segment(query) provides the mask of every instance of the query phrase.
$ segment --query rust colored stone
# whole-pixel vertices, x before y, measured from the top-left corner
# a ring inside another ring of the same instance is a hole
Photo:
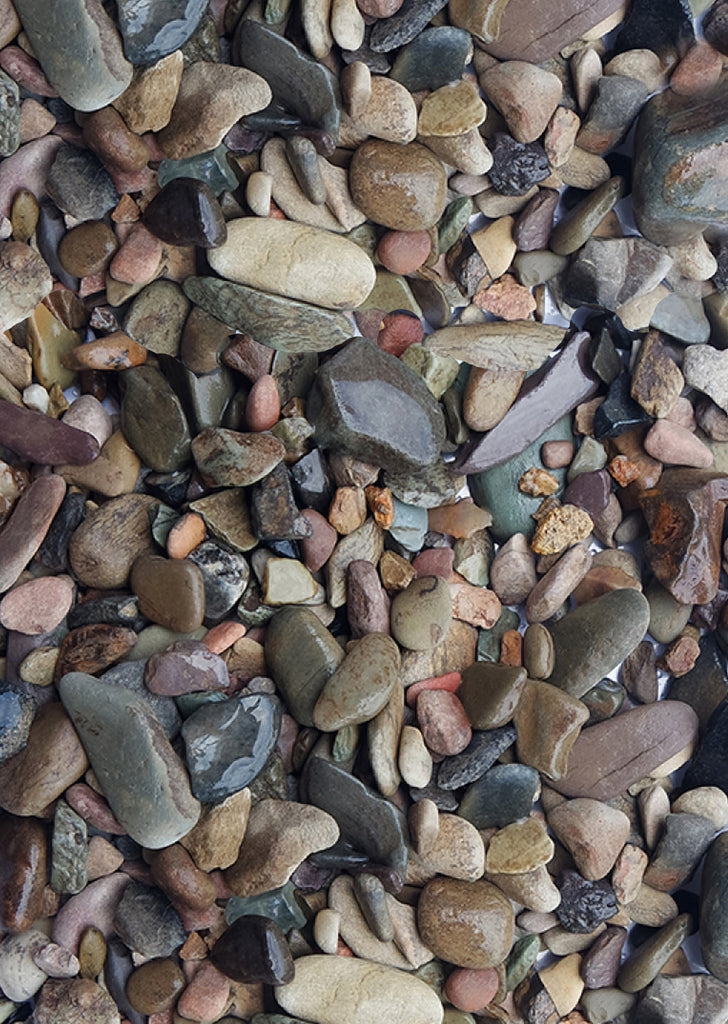
[[[506,631],[501,640],[500,659],[500,663],[508,666],[519,667],[522,665],[522,651],[523,639],[519,631],[514,629]]]
[[[0,817],[0,834],[2,838],[0,845],[0,930],[15,933],[27,930],[41,914],[46,876],[46,852],[47,842],[44,825],[32,818],[22,818],[3,813]]]
[[[91,675],[97,674],[126,656],[137,641],[137,635],[133,630],[128,628],[99,623],[93,625],[80,627],[70,631],[62,641],[59,655],[56,665],[54,680],[58,681],[68,672],[84,672]]]
[[[389,488],[370,485],[364,489],[367,506],[372,514],[377,525],[382,529],[390,529],[394,519],[394,512],[393,495]]]
[[[148,350],[120,331],[97,340],[81,345],[62,356],[61,361],[66,368],[76,370],[93,370],[120,371],[146,363]]]

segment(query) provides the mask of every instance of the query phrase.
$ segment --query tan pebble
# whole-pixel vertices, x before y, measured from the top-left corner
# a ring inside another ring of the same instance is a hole
[[[167,537],[167,553],[170,559],[183,559],[200,544],[204,541],[207,533],[204,520],[196,513],[191,512],[185,514],[174,524]]]
[[[501,603],[494,591],[463,581],[451,583],[449,588],[452,602],[452,613],[453,617],[482,629],[490,629],[495,625],[501,613]]]
[[[521,874],[533,871],[549,862],[554,852],[554,845],[541,821],[534,817],[522,823],[514,823],[499,830],[489,844],[486,856],[486,869],[489,873],[508,874]]]
[[[378,75],[371,78],[370,95],[366,107],[353,121],[355,128],[372,137],[395,143],[405,144],[413,141],[417,135],[417,110],[412,96],[407,89],[393,79]]]
[[[323,953],[334,955],[337,951],[341,916],[339,912],[330,908],[324,908],[317,913],[314,922],[314,940]]]
[[[620,904],[629,904],[638,896],[642,881],[648,862],[648,857],[644,850],[627,842],[618,856],[611,877],[611,883]]]
[[[608,927],[602,921],[594,930],[588,933],[574,933],[558,925],[544,933],[543,940],[548,950],[558,956],[567,956],[588,949],[594,941]]]
[[[83,929],[80,939],[78,951],[78,956],[80,968],[80,977],[94,980],[102,972],[106,958],[106,943],[103,933],[93,925]]]
[[[593,527],[592,519],[585,510],[573,505],[563,505],[552,509],[538,522],[535,534],[531,544],[532,549],[538,554],[556,554],[568,546],[587,539],[591,534]]]
[[[410,562],[394,552],[386,551],[380,557],[379,570],[383,586],[388,590],[396,591],[405,590],[415,577],[416,572]]]
[[[21,105],[19,131],[19,140],[21,145],[49,134],[56,125],[56,118],[49,110],[35,99],[27,98],[22,101]]]
[[[438,834],[433,844],[425,855],[413,854],[407,868],[407,883],[420,885],[439,875],[466,881],[474,881],[483,877],[485,857],[485,847],[479,831],[465,819],[453,814],[441,813],[439,817]]]
[[[582,798],[567,801],[552,809],[548,816],[549,825],[557,837],[571,853],[577,868],[584,878],[591,880],[603,879],[612,868],[630,833],[630,822],[626,814],[600,801]]]
[[[577,114],[565,107],[559,105],[553,113],[544,137],[544,147],[551,166],[557,168],[567,162],[572,153],[581,123]]]
[[[428,751],[421,733],[415,726],[403,726],[400,738],[398,756],[398,765],[402,778],[407,785],[422,789],[427,786],[431,778],[433,766],[431,757]]]
[[[654,889],[642,882],[635,898],[628,903],[625,908],[631,921],[636,924],[641,924],[654,928],[661,927],[678,917],[678,907],[674,899],[667,893]]]
[[[492,281],[502,276],[508,269],[516,253],[516,244],[513,238],[514,217],[510,216],[503,216],[487,227],[477,230],[471,234],[471,240],[485,263],[488,275]]]
[[[493,163],[493,157],[478,129],[474,128],[459,135],[449,136],[428,136],[422,135],[418,137],[419,141],[434,153],[442,162],[464,174],[478,176],[487,174]]]
[[[330,524],[340,534],[345,536],[352,533],[364,524],[366,517],[366,500],[363,488],[357,487],[338,487],[335,493],[329,509],[328,520]]]
[[[119,371],[144,364],[147,358],[147,350],[141,345],[122,332],[118,331],[70,350],[62,359],[63,364],[71,370],[104,370]]]
[[[581,956],[577,953],[573,953],[537,971],[546,990],[551,997],[558,1013],[563,1016],[572,1011],[578,1003],[584,988],[584,982],[581,976]]]
[[[481,83],[486,94],[504,116],[511,135],[523,144],[533,142],[542,135],[561,97],[563,89],[560,79],[555,75],[533,64],[522,61],[504,61],[481,76]]]
[[[519,928],[531,934],[540,934],[557,925],[558,925],[558,916],[554,913],[540,913],[535,911],[525,910],[518,915],[516,922]]]
[[[673,813],[689,813],[698,814],[708,818],[712,821],[717,829],[723,829],[728,823],[728,796],[719,788],[712,786],[704,786],[686,791],[675,800],[671,808]]]
[[[372,83],[372,77],[369,67],[361,61],[355,61],[343,67],[340,77],[340,83],[346,111],[354,119],[361,115],[366,108],[371,95]]]
[[[248,429],[255,432],[270,430],[279,420],[281,405],[277,382],[273,376],[266,374],[256,380],[248,395],[245,408],[245,419]]]
[[[88,860],[87,865],[89,882],[114,873],[120,867],[124,860],[123,854],[106,839],[99,835],[95,835],[90,838],[88,845]]]
[[[657,53],[649,49],[631,49],[616,55],[604,66],[604,74],[630,77],[642,82],[652,92],[662,89],[667,83],[667,75],[661,60]]]
[[[414,851],[421,856],[426,856],[435,845],[439,832],[440,818],[437,806],[431,799],[423,799],[412,804],[409,812],[408,819]]]
[[[181,50],[177,50],[148,67],[136,68],[131,82],[125,91],[113,101],[113,105],[120,113],[131,131],[141,135],[147,132],[157,132],[166,126],[169,122],[177,95],[184,66],[184,58]]]
[[[591,190],[606,182],[611,176],[611,171],[609,165],[602,157],[589,153],[575,145],[567,161],[559,166],[559,173],[564,184],[570,186],[587,190]]]
[[[670,798],[662,785],[655,783],[642,790],[638,798],[638,803],[644,836],[648,850],[654,849],[662,833],[667,816],[670,812]]]
[[[176,1010],[180,1018],[194,1021],[203,1020],[217,1020],[226,1010],[230,1004],[231,981],[208,961],[204,961],[200,966],[182,993],[177,1003]]]
[[[334,42],[343,49],[356,50],[361,46],[364,40],[365,22],[355,0],[332,0],[331,9],[331,32]]]
[[[583,47],[572,56],[570,66],[576,99],[579,108],[584,114],[588,109],[594,97],[597,82],[602,75],[602,63],[599,54],[594,47]]]
[[[555,493],[559,487],[559,483],[556,477],[547,471],[538,467],[530,467],[521,477],[518,482],[518,487],[522,492],[531,496],[547,496]]]
[[[264,171],[254,171],[247,180],[245,194],[247,203],[251,210],[256,216],[265,217],[269,216],[273,181],[272,176]]]
[[[456,83],[445,85],[426,96],[421,107],[417,124],[417,132],[423,136],[457,136],[475,128],[485,120],[486,107],[473,84],[465,78]]]
[[[487,873],[486,877],[497,886],[510,899],[537,913],[549,913],[555,910],[561,900],[560,892],[553,881],[546,867],[542,866],[533,871],[517,874],[507,874]]]

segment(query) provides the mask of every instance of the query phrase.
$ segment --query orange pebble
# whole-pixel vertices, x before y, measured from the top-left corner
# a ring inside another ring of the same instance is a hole
[[[522,664],[522,637],[518,630],[508,630],[504,634],[501,640],[500,663],[507,666],[520,667]]]
[[[186,513],[176,522],[170,531],[167,540],[167,555],[173,559],[183,559],[206,538],[206,529],[204,521],[197,513]]]
[[[438,677],[432,677],[418,681],[409,686],[406,692],[406,699],[408,706],[412,707],[416,706],[418,695],[425,690],[448,690],[451,692],[455,692],[461,684],[461,674],[458,672],[451,672]]]
[[[235,621],[224,621],[214,626],[208,631],[203,639],[203,643],[212,653],[221,654],[230,647],[238,640],[246,635],[246,628],[242,623]]]
[[[270,430],[278,421],[280,417],[281,407],[277,383],[274,377],[269,374],[264,374],[256,380],[251,389],[246,402],[245,417],[248,429],[254,432],[259,432]]]

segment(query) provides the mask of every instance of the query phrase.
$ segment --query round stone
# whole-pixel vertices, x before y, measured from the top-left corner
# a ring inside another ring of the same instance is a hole
[[[173,960],[165,958],[155,958],[144,963],[131,974],[126,985],[126,993],[133,1009],[142,1014],[154,1014],[170,1009],[185,986],[185,978],[180,968]]]
[[[449,587],[445,580],[437,576],[422,576],[413,581],[408,588],[396,596],[391,605],[391,629],[396,640],[403,646],[411,650],[423,651],[433,649],[447,634],[452,618],[452,603]]]
[[[117,247],[116,237],[110,227],[100,221],[87,221],[71,229],[64,237],[59,245],[58,256],[65,270],[73,276],[82,277],[93,275],[105,269]]]
[[[457,966],[478,969],[495,966],[503,961],[511,948],[514,930],[514,916],[510,902],[502,892],[491,883],[481,880],[471,882],[437,876],[425,885],[420,897],[417,914],[418,926],[422,940],[441,958]]]
[[[373,221],[395,230],[418,231],[432,227],[439,219],[444,211],[446,199],[446,178],[443,165],[428,149],[417,143],[400,144],[371,139],[358,148],[352,160],[349,175],[350,187],[355,204]]]

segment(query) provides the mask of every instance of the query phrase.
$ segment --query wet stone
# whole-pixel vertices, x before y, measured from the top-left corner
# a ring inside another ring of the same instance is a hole
[[[168,737],[172,740],[179,731],[181,721],[180,716],[173,698],[159,695],[152,693],[145,683],[146,661],[142,660],[137,662],[123,662],[109,669],[100,677],[102,681],[117,687],[122,687],[140,698],[147,703]]]
[[[226,666],[222,658],[208,649],[202,642],[191,640],[172,643],[163,653],[153,655],[147,662],[145,672],[145,684],[153,694],[168,696],[175,696],[183,693],[224,689],[230,684]]]
[[[248,696],[236,697],[220,703],[206,703],[186,719],[181,730],[185,744],[187,765],[190,773],[192,790],[196,797],[205,803],[219,803],[250,784],[262,770],[276,743],[280,731],[281,715],[280,704],[277,699],[262,693]]]
[[[222,210],[212,189],[203,181],[181,176],[173,179],[165,185],[148,206],[144,214],[144,223],[151,232],[164,242],[180,246],[194,245],[207,249],[223,244],[227,237],[227,229]]]
[[[119,197],[109,174],[95,155],[90,150],[77,148],[64,143],[58,151],[48,174],[48,194],[59,209],[82,221],[100,219],[117,204]]]
[[[175,953],[186,939],[187,933],[175,909],[162,891],[131,879],[114,914],[114,930],[130,949],[148,957],[166,957]]]
[[[201,626],[204,616],[204,582],[200,569],[189,560],[170,560],[158,555],[142,554],[134,562],[131,568],[129,585],[139,601],[140,611],[153,622],[175,632],[186,633],[193,632]],[[175,594],[175,600],[170,603],[169,594]]]
[[[165,0],[161,3],[153,3],[148,0],[121,0],[118,7],[119,27],[122,36],[125,55],[134,65],[149,65],[184,45],[194,33],[206,9],[204,0]]]
[[[45,829],[41,823],[32,819],[3,814],[1,821],[5,839],[0,856],[0,923],[5,931],[11,933],[22,932],[29,928],[40,915],[46,878],[46,848],[47,842]]]
[[[281,927],[268,918],[255,915],[249,915],[237,919],[215,944],[211,959],[215,966],[233,980],[248,983],[261,982],[265,984],[277,986],[293,980],[295,964]]]
[[[350,169],[350,187],[354,202],[370,219],[389,228],[407,231],[416,231],[432,227],[441,217],[446,205],[444,168],[438,159],[426,148],[419,143],[411,142],[405,145],[371,138],[356,150]]]
[[[267,628],[265,651],[270,671],[290,711],[302,726],[313,726],[313,711],[326,680],[332,675],[344,657],[343,652],[332,635],[310,609],[290,607],[277,612]]]
[[[0,764],[20,751],[26,744],[35,711],[35,704],[31,697],[8,683],[0,682]]]
[[[183,973],[174,961],[169,959],[156,958],[138,967],[129,978],[127,985],[127,996],[134,1009],[139,1013],[152,1014],[171,1008],[186,984]]]
[[[194,549],[187,558],[201,570],[205,591],[205,617],[211,619],[218,619],[225,615],[242,596],[249,581],[249,567],[244,557],[240,554],[230,551],[213,541],[205,541]]]
[[[121,408],[121,423],[124,434],[131,446],[145,463],[157,472],[171,472],[179,469],[190,460],[190,437],[188,425],[180,402],[159,370],[151,366],[140,366],[123,372],[123,396]],[[150,410],[154,410],[154,429],[150,429]]]
[[[502,961],[510,949],[513,935],[513,912],[506,897],[491,883],[480,880],[471,882],[440,877],[427,883],[421,894],[417,911],[418,928],[423,941],[439,956],[458,966],[479,969],[494,966]]]
[[[306,518],[302,516],[294,498],[290,475],[285,463],[279,462],[256,484],[251,493],[250,510],[252,523],[259,540],[300,540],[311,535],[311,527]],[[270,439],[265,435],[246,435],[250,437],[260,437],[259,450],[265,451],[265,445]]]
[[[463,796],[457,813],[473,824],[479,829],[501,828],[528,816],[540,790],[540,780],[537,771],[529,766],[518,764],[494,765],[479,779],[473,782]]]

